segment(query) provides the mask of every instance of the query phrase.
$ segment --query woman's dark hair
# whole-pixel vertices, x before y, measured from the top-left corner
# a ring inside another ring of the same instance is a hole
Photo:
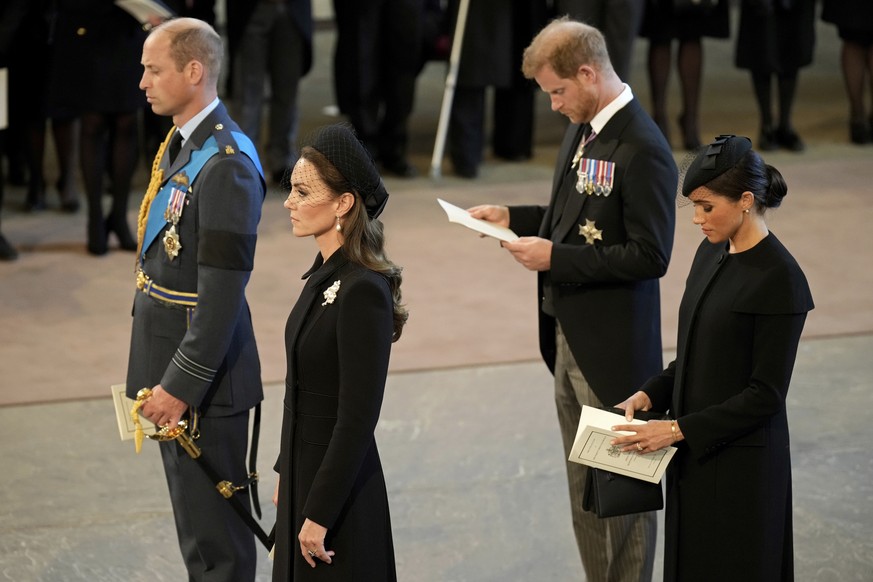
[[[393,298],[393,341],[397,341],[408,318],[408,312],[402,302],[401,286],[402,280],[402,268],[396,265],[387,257],[384,247],[384,230],[381,221],[369,218],[362,197],[332,163],[321,152],[310,146],[304,146],[300,152],[300,157],[313,164],[335,197],[350,191],[355,197],[355,203],[342,221],[343,249],[349,260],[384,276],[388,282]]]
[[[768,208],[776,208],[781,204],[782,200],[787,194],[787,185],[781,174],[776,168],[764,163],[763,159],[754,150],[749,150],[735,165],[705,185],[720,195],[735,201],[739,200],[744,192],[748,191],[753,194],[758,212],[762,213]]]

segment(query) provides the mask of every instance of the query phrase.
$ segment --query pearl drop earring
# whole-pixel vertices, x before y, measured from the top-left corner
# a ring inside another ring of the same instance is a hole
[[[342,230],[342,226],[339,220],[339,218],[337,215],[336,220],[337,220],[335,229],[336,229],[337,232],[341,232]]]

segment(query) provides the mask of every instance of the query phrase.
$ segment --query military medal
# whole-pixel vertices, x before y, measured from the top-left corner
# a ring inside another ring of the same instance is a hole
[[[188,179],[184,172],[182,172],[176,176],[172,180],[174,184],[171,191],[164,217],[167,222],[172,224],[165,234],[163,241],[166,253],[171,261],[178,256],[182,246],[176,227],[181,217],[186,201],[188,190]]]
[[[603,240],[602,235],[602,230],[597,229],[594,221],[587,219],[585,221],[585,225],[579,225],[579,234],[585,237],[587,244],[593,245],[595,240]]]
[[[576,190],[580,193],[585,193],[588,195],[597,195],[608,196],[612,191],[614,176],[615,163],[605,160],[599,160],[584,158],[580,158],[578,162]]]

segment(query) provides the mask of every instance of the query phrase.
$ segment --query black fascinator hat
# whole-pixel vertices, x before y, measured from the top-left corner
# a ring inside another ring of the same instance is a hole
[[[712,143],[701,148],[684,174],[681,193],[684,197],[688,197],[694,190],[707,184],[733,167],[752,149],[752,141],[747,137],[732,135],[719,135]]]
[[[345,122],[321,127],[314,132],[309,145],[320,152],[331,162],[362,197],[367,214],[372,219],[378,217],[384,208],[388,198],[388,193],[368,151],[357,137],[352,127]]]

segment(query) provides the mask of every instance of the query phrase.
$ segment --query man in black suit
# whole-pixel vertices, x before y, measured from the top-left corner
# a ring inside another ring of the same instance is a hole
[[[263,400],[259,358],[245,291],[253,265],[258,225],[266,187],[255,147],[241,131],[217,96],[217,84],[224,52],[222,40],[211,25],[193,18],[170,19],[152,30],[144,43],[142,59],[144,73],[140,84],[155,114],[173,118],[174,128],[159,149],[139,217],[138,234],[139,250],[126,395],[134,399],[143,387],[152,391],[140,412],[157,425],[173,428],[184,419],[203,454],[196,461],[174,440],[159,443],[181,549],[190,580],[249,582],[255,579],[256,555],[253,532],[233,506],[250,507],[246,489],[225,500],[202,467],[205,462],[219,478],[241,486],[250,475],[246,465],[250,411]]]
[[[501,244],[527,269],[538,272],[540,347],[544,359],[555,378],[555,396],[566,459],[573,444],[582,405],[611,406],[624,400],[645,380],[662,369],[659,278],[666,273],[674,236],[677,169],[669,148],[660,131],[610,65],[603,34],[591,26],[563,18],[547,24],[525,51],[522,70],[550,96],[552,108],[571,119],[559,152],[549,206],[478,206],[469,210],[472,216],[512,228],[522,238]],[[574,528],[587,580],[639,581],[652,579],[657,521],[654,512],[602,519],[584,510],[582,502],[588,474],[587,466],[567,461],[567,468]]]
[[[231,65],[231,80],[241,128],[257,145],[261,147],[262,114],[265,90],[265,81],[269,79],[269,114],[267,118],[266,138],[262,151],[273,183],[280,184],[297,160],[298,154],[296,145],[299,124],[298,97],[299,83],[312,67],[313,22],[311,0],[226,0],[228,41]]]
[[[413,110],[416,79],[421,67],[424,29],[424,0],[333,0],[337,32],[334,60],[334,85],[339,109],[353,125],[358,136],[385,171],[403,178],[413,178],[417,172],[407,159],[408,132],[408,119]]]

